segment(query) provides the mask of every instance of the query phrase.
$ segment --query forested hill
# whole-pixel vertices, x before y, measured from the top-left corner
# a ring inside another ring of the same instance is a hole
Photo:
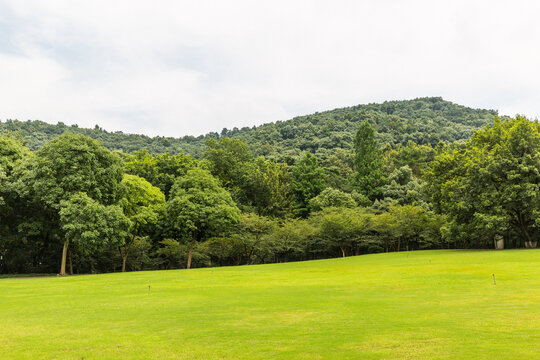
[[[197,137],[187,136],[180,138],[148,136],[105,131],[98,126],[92,129],[80,128],[76,125],[70,126],[60,123],[53,125],[40,121],[26,121],[8,120],[0,123],[0,132],[10,131],[19,133],[27,140],[29,149],[35,150],[53,138],[65,132],[83,134],[98,140],[111,150],[120,150],[129,153],[145,147],[152,154],[167,152],[172,153],[184,152],[200,158],[204,150],[206,139],[224,136],[245,140],[253,154],[271,157],[295,157],[303,151],[309,151],[325,158],[329,152],[338,148],[351,149],[355,132],[360,122],[367,120],[371,123],[378,133],[380,144],[406,144],[409,140],[421,144],[435,144],[442,140],[448,142],[467,139],[472,135],[473,131],[493,121],[496,111],[469,108],[446,101],[439,97],[431,97],[400,101],[390,101],[379,104],[360,105],[296,117],[290,120],[266,124],[259,126],[229,129],[223,129],[220,133],[216,132]]]

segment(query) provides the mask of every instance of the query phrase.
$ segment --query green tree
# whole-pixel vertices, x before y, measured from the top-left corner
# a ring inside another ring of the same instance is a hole
[[[539,124],[519,116],[514,119],[496,120],[493,126],[488,126],[476,132],[470,140],[462,146],[447,150],[438,155],[433,163],[432,170],[428,175],[429,189],[436,211],[450,215],[451,224],[462,227],[468,238],[476,239],[483,246],[490,244],[496,234],[516,234],[514,246],[523,245],[522,240],[527,247],[535,246],[539,223],[540,205],[540,139]]]
[[[370,222],[370,216],[359,209],[335,208],[326,208],[315,216],[315,220],[319,225],[319,231],[318,236],[322,241],[325,247],[330,249],[334,248],[338,248],[343,257],[350,255],[359,253],[360,247],[364,247],[368,245],[370,239],[367,235],[371,229]]]
[[[384,159],[383,166],[386,172],[387,173],[391,173],[395,170],[405,166],[409,167],[416,178],[422,179],[424,174],[428,169],[430,164],[434,159],[436,151],[430,144],[424,145],[419,145],[411,141],[409,141],[406,146],[399,144],[394,148],[388,148],[384,153]]]
[[[267,161],[263,157],[259,157],[253,162],[246,165],[245,170],[240,199],[243,204],[253,208],[256,213],[263,216],[284,217],[290,212],[292,197],[291,188],[289,182],[290,178],[287,166],[283,164],[279,164],[273,161]]]
[[[240,239],[235,237],[213,237],[203,243],[204,251],[210,258],[212,263],[218,266],[235,265],[240,265],[242,261],[245,250],[244,242]]]
[[[105,206],[87,196],[84,192],[73,195],[68,201],[62,201],[61,208],[59,213],[61,226],[65,234],[66,241],[64,243],[61,268],[61,275],[65,274],[66,260],[70,240],[83,254],[88,255],[107,244],[118,245],[124,242],[128,232],[131,222],[124,215],[121,208],[117,205],[111,205]],[[73,274],[73,269],[70,263],[70,273]]]
[[[390,225],[393,231],[393,235],[397,240],[397,251],[401,251],[401,244],[404,243],[407,251],[409,250],[411,245],[418,248],[418,244],[422,241],[422,236],[428,227],[429,219],[428,215],[424,209],[420,207],[412,205],[405,205],[403,206],[391,205],[389,211],[392,221]]]
[[[357,206],[357,204],[351,195],[342,191],[335,189],[327,188],[314,198],[310,200],[310,207],[312,211],[319,211],[324,208],[329,207],[334,207],[353,208]]]
[[[377,199],[382,197],[382,187],[385,183],[385,177],[382,168],[382,155],[375,137],[375,131],[367,121],[363,121],[360,125],[356,134],[354,145],[355,151],[355,156],[354,163],[356,172],[355,177],[355,186],[359,192],[367,196],[371,199]]]
[[[159,188],[152,186],[149,182],[142,178],[134,175],[125,174],[121,183],[124,187],[124,194],[120,202],[120,204],[126,217],[130,220],[129,236],[121,241],[119,248],[120,254],[122,258],[122,272],[125,272],[128,253],[136,238],[147,235],[149,231],[149,226],[156,224],[163,209],[165,204],[165,197]]]
[[[410,167],[406,165],[393,171],[388,178],[388,182],[382,189],[384,200],[391,203],[396,203],[400,205],[413,204],[425,207],[427,208],[428,206],[425,200],[424,182],[415,178]]]
[[[189,253],[187,263],[187,268],[191,267],[192,250],[195,243],[200,242],[210,237],[222,235],[239,221],[240,213],[230,194],[219,185],[219,181],[215,178],[208,171],[200,169],[188,170],[186,176],[179,178],[175,183],[171,191],[171,196],[167,204],[166,219],[167,226],[172,235],[178,240],[185,239],[189,242]]]
[[[30,156],[31,152],[23,143],[22,139],[14,135],[0,135],[0,168],[5,176],[11,176],[15,163],[21,159]]]
[[[73,196],[82,192],[94,201],[103,205],[112,205],[118,202],[122,194],[122,187],[120,183],[123,173],[122,161],[119,156],[111,152],[92,139],[81,135],[64,134],[44,146],[32,157],[15,170],[13,176],[14,180],[13,185],[17,192],[19,197],[30,203],[35,204],[36,213],[32,214],[42,225],[47,227],[46,235],[50,240],[61,239],[63,243],[61,275],[65,275],[66,256],[69,243],[69,239],[63,231],[59,221],[59,214],[64,202],[70,200]],[[19,226],[23,231],[26,226],[35,227],[31,219],[27,219],[25,224]]]
[[[274,228],[275,232],[273,234],[276,238],[276,255],[283,261],[299,260],[304,259],[306,255],[310,252],[317,229],[309,220],[303,219],[288,219],[282,223],[280,227]]]
[[[146,149],[136,151],[133,155],[128,155],[125,159],[126,173],[139,176],[145,179],[153,185],[159,188],[165,195],[168,200],[170,190],[177,177],[184,176],[188,170],[195,168],[198,162],[190,156],[181,153],[173,155],[167,153],[155,155],[151,155]]]
[[[33,156],[29,149],[24,146],[22,140],[18,137],[11,134],[0,135],[0,259],[0,273],[13,266],[20,269],[21,265],[29,262],[19,259],[22,257],[31,257],[36,250],[30,247],[17,236],[17,230],[22,218],[26,216],[28,209],[19,199],[11,184],[13,177],[14,168],[21,162],[26,160]]]
[[[12,174],[15,164],[23,159],[32,155],[29,149],[24,146],[21,139],[11,135],[0,135],[0,211],[0,228],[7,223],[6,219],[9,211],[14,209],[1,208],[3,205],[7,205],[5,197],[9,197],[11,189],[8,189],[8,180]]]
[[[252,155],[250,154],[244,141],[224,137],[217,141],[214,139],[209,139],[205,142],[207,147],[204,156],[210,163],[210,170],[213,175],[220,179],[223,185],[231,191],[241,185],[244,174],[244,165],[252,160]]]
[[[302,217],[306,217],[309,213],[309,201],[313,198],[321,193],[326,188],[325,181],[326,176],[324,169],[319,167],[317,158],[310,153],[306,152],[298,162],[292,169],[292,189],[297,201],[296,210],[297,214]]]
[[[394,218],[389,212],[383,212],[373,217],[372,225],[372,229],[380,240],[384,248],[385,252],[389,252],[396,242],[397,236],[395,232],[394,222]]]
[[[331,154],[327,159],[321,158],[321,165],[325,170],[327,177],[326,181],[328,186],[337,189],[350,193],[353,189],[351,178],[352,179],[354,175],[354,155],[352,151],[338,148],[334,151]]]
[[[276,223],[269,218],[250,213],[242,214],[242,215],[237,227],[237,231],[234,236],[241,240],[244,250],[243,255],[247,263],[250,264],[254,262],[258,257],[258,262],[262,263],[269,255],[274,253],[273,239],[269,236],[276,227]]]
[[[159,256],[159,262],[165,269],[178,268],[185,268],[191,253],[191,264],[196,264],[200,266],[208,265],[208,255],[206,254],[202,244],[196,243],[192,245],[183,243],[173,239],[165,239],[160,242],[161,246],[157,251],[157,255]]]

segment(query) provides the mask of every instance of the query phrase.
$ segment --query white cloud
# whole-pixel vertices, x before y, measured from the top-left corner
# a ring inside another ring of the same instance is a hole
[[[2,103],[0,118],[39,119],[54,123],[58,121],[87,127],[98,123],[106,129],[157,135],[180,136],[287,119],[297,115],[361,103],[437,95],[468,106],[500,109],[502,113],[523,113],[534,118],[540,115],[540,50],[538,46],[540,5],[535,1],[243,1],[70,1],[50,0],[44,1],[0,1],[0,96]]]

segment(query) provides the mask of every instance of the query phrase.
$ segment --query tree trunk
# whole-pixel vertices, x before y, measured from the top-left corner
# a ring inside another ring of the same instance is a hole
[[[187,264],[187,269],[189,269],[191,268],[192,256],[192,252],[194,244],[194,241],[192,241],[189,246],[189,250]]]
[[[525,244],[525,248],[536,248],[537,246],[537,241],[526,241]]]
[[[342,253],[342,257],[345,257],[345,252],[343,247],[340,247],[340,249]]]
[[[398,238],[397,248],[397,252],[401,251],[400,250],[400,239]]]
[[[517,213],[518,220],[519,226],[520,224],[520,229],[525,238],[524,241],[526,248],[527,246],[527,242],[531,243],[534,240],[532,240],[528,231],[527,226],[525,222],[521,213]]]
[[[132,244],[133,244],[136,237],[136,235],[133,235],[130,242],[125,244],[124,247],[124,251],[123,253],[121,247],[119,247],[119,249],[122,259],[123,263],[122,268],[122,272],[125,272],[127,259],[130,248]]]
[[[122,262],[123,260],[122,267],[122,272],[125,272],[126,268],[127,255],[127,251],[126,254],[122,256]]]
[[[65,276],[66,274],[66,270],[65,272],[66,266],[66,262],[68,247],[69,243],[69,239],[67,237],[65,241],[65,243],[64,241],[62,256],[60,274],[58,275]]]
[[[70,275],[73,275],[73,270],[72,257],[72,253],[70,249],[69,252],[69,261],[70,271]]]

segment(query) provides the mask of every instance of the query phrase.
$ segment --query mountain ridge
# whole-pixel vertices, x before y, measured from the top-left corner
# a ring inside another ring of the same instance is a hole
[[[38,120],[21,121],[17,120],[0,121],[0,132],[18,132],[27,142],[28,148],[35,150],[53,138],[67,132],[82,134],[101,141],[107,148],[128,153],[144,148],[153,154],[168,152],[173,153],[183,152],[198,158],[202,157],[206,139],[212,138],[217,139],[224,136],[245,140],[253,155],[261,155],[279,160],[288,157],[297,157],[302,151],[309,151],[321,157],[327,157],[329,152],[336,149],[351,149],[355,131],[360,121],[369,121],[377,131],[380,145],[389,144],[393,146],[411,141],[421,144],[429,144],[434,145],[440,141],[451,142],[467,139],[477,129],[491,123],[498,113],[494,110],[475,109],[444,100],[440,97],[423,97],[410,100],[395,100],[378,103],[362,104],[299,116],[286,120],[280,120],[256,126],[229,129],[225,128],[219,132],[211,132],[201,136],[166,137],[160,136],[152,137],[141,134],[131,134],[120,131],[108,132],[97,125],[93,128],[82,128],[77,125],[68,126],[61,122],[54,125]]]

